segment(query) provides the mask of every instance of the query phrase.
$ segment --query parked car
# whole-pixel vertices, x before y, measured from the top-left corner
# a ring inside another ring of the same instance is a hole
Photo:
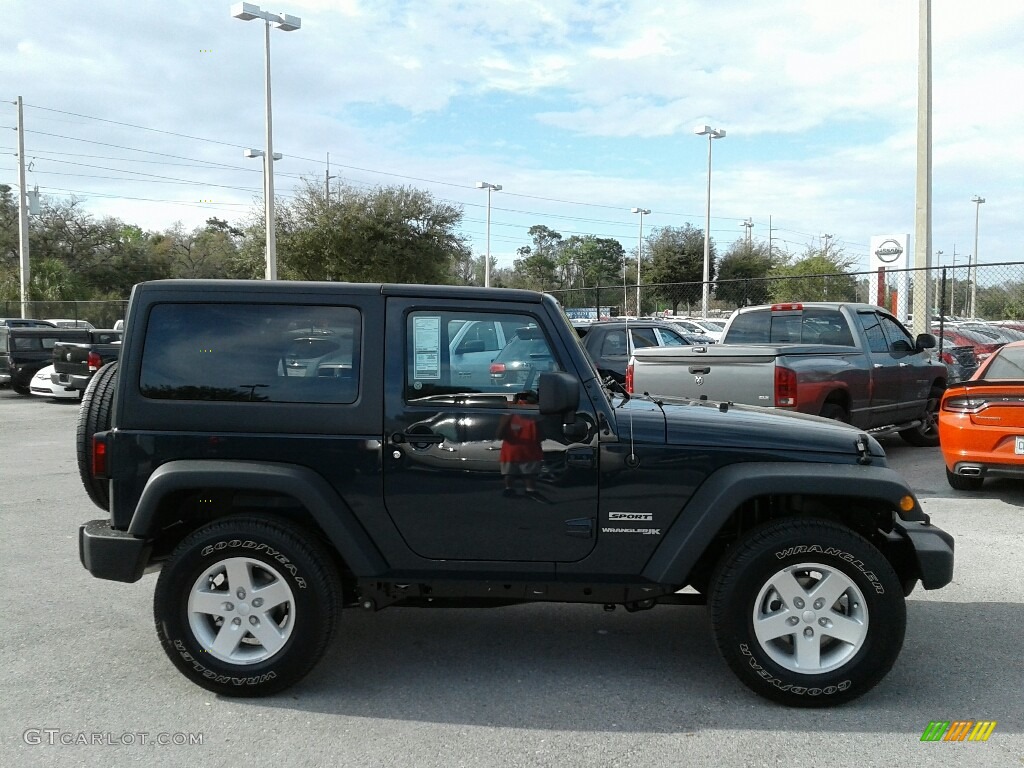
[[[57,327],[51,322],[46,320],[27,318],[0,318],[0,326],[9,327]]]
[[[58,382],[53,365],[43,367],[32,377],[30,385],[30,394],[42,397],[63,400],[78,400],[81,394],[78,390],[66,388]]]
[[[680,325],[659,320],[639,320],[630,322],[610,321],[592,324],[582,339],[583,346],[594,363],[602,377],[609,376],[620,383],[624,382],[628,362],[634,350],[649,347],[677,347],[715,344],[714,340],[707,336],[690,332]],[[629,333],[627,338],[627,325]]]
[[[953,580],[953,537],[934,527],[904,479],[887,466],[884,448],[871,437],[822,419],[706,403],[665,403],[604,387],[555,298],[531,291],[467,287],[270,281],[181,280],[142,282],[132,290],[123,354],[94,375],[81,406],[75,442],[84,490],[103,513],[79,527],[79,559],[94,577],[130,582],[158,569],[151,619],[169,661],[193,682],[220,696],[276,694],[309,674],[345,620],[338,611],[374,612],[394,606],[493,606],[552,600],[642,611],[663,604],[707,604],[718,650],[743,683],[762,696],[798,707],[835,705],[867,692],[885,676],[905,643],[906,596],[918,585],[939,589]],[[324,338],[353,337],[359,395],[342,402],[320,377],[280,375],[281,327],[305,333],[312,313]],[[503,375],[525,373],[529,391],[505,389],[511,380],[478,388],[448,359],[453,337],[465,328],[496,329],[504,322],[512,328],[510,343],[495,354]],[[450,441],[477,469],[421,464],[416,457]],[[90,651],[115,671],[138,661],[113,642]],[[537,492],[544,464],[560,475]]]
[[[493,386],[519,391],[528,391],[537,388],[540,374],[545,371],[558,370],[551,349],[541,329],[534,325],[519,327],[509,342],[494,359],[490,366],[491,382]]]
[[[10,383],[16,393],[29,396],[31,381],[36,372],[52,363],[52,350],[59,341],[87,342],[89,338],[89,331],[82,329],[68,329],[48,327],[12,327],[0,326],[0,384]]]
[[[998,340],[989,335],[983,335],[971,329],[953,325],[943,327],[943,336],[956,346],[972,346],[979,362],[984,360],[1006,342]],[[933,326],[933,331],[938,333],[938,326]]]
[[[941,362],[945,363],[949,372],[946,384],[952,384],[969,379],[978,368],[979,362],[973,346],[969,344],[959,344],[952,338],[944,334],[939,337],[937,353]]]
[[[693,334],[704,335],[710,337],[716,342],[720,342],[724,326],[724,322],[721,327],[711,327],[712,321],[708,320],[673,316],[664,316],[663,321],[678,327],[688,333]]]
[[[949,486],[958,490],[978,490],[987,477],[999,476],[1024,479],[1024,341],[1004,345],[983,362],[970,380],[948,388],[944,394],[939,415],[939,436]]]
[[[48,319],[47,321],[53,325],[60,328],[82,328],[92,330],[95,326],[86,320],[78,319]]]

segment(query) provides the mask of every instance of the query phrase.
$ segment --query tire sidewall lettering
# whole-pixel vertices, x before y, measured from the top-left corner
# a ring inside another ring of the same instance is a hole
[[[263,554],[287,571],[292,577],[297,587],[304,590],[307,586],[305,578],[299,575],[297,566],[287,557],[278,550],[266,544],[248,539],[244,540],[238,539],[229,540],[221,540],[205,546],[200,552],[200,556],[204,558],[223,552],[228,549],[239,550],[245,550],[248,555]]]
[[[781,691],[800,696],[812,696],[831,695],[849,690],[852,686],[852,681],[848,679],[840,682],[822,687],[816,687],[810,688],[786,683],[759,664],[755,658],[749,646],[745,643],[740,643],[738,647],[741,654],[747,658],[750,668],[764,681]]]
[[[880,595],[885,595],[885,587],[874,571],[866,567],[865,563],[854,555],[835,547],[813,544],[811,545],[798,545],[774,552],[774,557],[780,561],[790,558],[803,559],[807,555],[820,555],[824,557],[835,557],[858,570],[870,584],[875,594]]]

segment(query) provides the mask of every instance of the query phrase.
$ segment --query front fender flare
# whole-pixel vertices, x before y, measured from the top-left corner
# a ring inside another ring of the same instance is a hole
[[[152,473],[142,493],[128,530],[130,535],[151,539],[160,531],[159,504],[168,494],[193,489],[222,489],[275,492],[290,496],[299,501],[316,521],[356,576],[364,577],[382,574],[387,570],[387,563],[345,502],[322,476],[306,467],[281,463],[226,460],[180,460],[164,463]]]
[[[928,522],[927,518],[906,482],[898,473],[885,467],[845,464],[774,462],[751,462],[730,465],[711,474],[699,487],[684,507],[644,569],[642,576],[658,584],[684,584],[690,571],[736,509],[745,502],[759,496],[796,494],[835,497],[838,505],[842,500],[853,498],[882,502],[899,513],[902,519]],[[908,495],[915,500],[913,509],[900,513],[900,499]]]

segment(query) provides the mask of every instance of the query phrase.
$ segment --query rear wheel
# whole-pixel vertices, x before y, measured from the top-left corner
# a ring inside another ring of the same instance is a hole
[[[110,429],[118,365],[116,360],[102,367],[94,374],[81,400],[76,436],[77,456],[80,477],[89,496],[96,505],[106,511],[109,506],[109,487],[107,481],[97,479],[92,473],[93,435]]]
[[[316,540],[300,528],[283,521],[258,517],[222,518],[194,532],[182,541],[160,573],[154,599],[154,613],[158,636],[167,655],[180,672],[197,685],[225,696],[248,697],[270,694],[285,689],[303,678],[321,658],[333,634],[338,610],[338,576],[330,556]]]
[[[938,387],[933,387],[930,392],[921,423],[916,427],[900,431],[899,435],[908,443],[917,447],[934,447],[939,446],[938,416],[943,390]]]
[[[20,384],[12,381],[11,386],[14,392],[20,395],[26,396],[30,395],[30,387],[25,385]]]
[[[872,544],[852,531],[829,521],[806,520],[779,520],[752,531],[723,559],[712,580],[709,609],[719,651],[741,681],[757,694],[794,707],[832,706],[863,695],[882,679],[894,663],[903,643],[906,617],[903,586],[890,564]]]
[[[949,485],[955,490],[968,491],[977,490],[981,488],[983,483],[983,478],[979,477],[958,475],[952,472],[947,467],[946,472],[946,478]]]

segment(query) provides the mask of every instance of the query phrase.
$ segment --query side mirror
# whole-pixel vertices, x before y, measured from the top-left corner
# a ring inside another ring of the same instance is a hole
[[[540,373],[538,388],[539,408],[541,414],[557,414],[564,415],[567,423],[572,423],[575,419],[575,414],[579,404],[579,389],[580,385],[576,377],[566,372],[558,371],[549,371]]]
[[[929,333],[923,333],[918,335],[916,339],[915,346],[917,351],[921,351],[937,347],[937,340],[935,336]]]
[[[485,342],[479,339],[463,341],[456,350],[456,354],[465,354],[483,352],[485,351]]]

